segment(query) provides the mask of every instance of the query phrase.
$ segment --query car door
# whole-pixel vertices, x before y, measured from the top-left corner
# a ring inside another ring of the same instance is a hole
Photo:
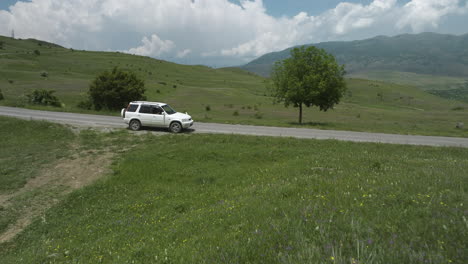
[[[152,106],[151,113],[152,111],[152,118],[151,116],[153,126],[156,126],[161,127],[165,126],[165,117],[164,112],[162,108],[158,106]]]
[[[149,105],[142,104],[140,107],[138,116],[142,125],[145,126],[153,126],[153,120],[152,107],[153,106]]]

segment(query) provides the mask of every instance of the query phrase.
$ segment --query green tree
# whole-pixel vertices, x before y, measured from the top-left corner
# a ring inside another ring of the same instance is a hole
[[[334,56],[321,49],[311,46],[295,48],[291,51],[291,57],[275,64],[272,74],[273,86],[273,95],[278,102],[282,102],[287,106],[292,105],[299,108],[299,123],[302,124],[302,119],[303,105],[308,107],[315,106],[319,107],[321,111],[326,111],[331,108],[340,101],[346,90],[346,84],[344,80],[345,69],[343,65],[339,65]]]
[[[145,100],[144,92],[145,92],[144,82],[138,78],[133,72],[125,72],[116,67],[111,71],[106,71],[97,76],[90,85],[88,93],[91,105],[97,110],[100,110],[104,108],[112,110],[119,109],[127,105],[130,101],[139,100]]]

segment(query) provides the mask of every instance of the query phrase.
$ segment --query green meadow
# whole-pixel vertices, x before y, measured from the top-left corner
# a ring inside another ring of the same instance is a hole
[[[356,73],[349,76],[371,80],[376,80],[403,85],[408,85],[416,87],[422,90],[440,97],[464,102],[468,104],[468,77],[438,76],[434,75],[420,74],[405,72],[379,71],[372,71],[370,72]]]
[[[376,80],[403,85],[408,85],[417,87],[423,90],[448,90],[458,88],[468,82],[468,77],[439,76],[433,75],[412,73],[408,72],[382,71],[373,71],[369,72],[355,73],[349,75],[355,78],[359,78],[371,80]]]
[[[66,128],[48,123],[20,121],[0,117],[2,134],[11,133],[10,127],[23,126],[7,138],[17,146],[11,154],[19,160],[10,167],[15,171],[21,171],[21,163],[27,167],[30,161],[19,157],[33,155],[44,167],[54,161],[24,140],[32,129],[38,133],[51,135],[41,141],[44,146],[66,138],[74,144],[63,146],[62,151],[79,149],[82,156],[100,157],[109,151],[116,153],[109,172],[93,184],[73,192],[44,213],[14,239],[0,246],[1,263],[465,263],[467,258],[467,187],[468,150],[459,148],[440,148],[409,146],[227,135],[193,135],[189,134],[157,136],[146,132],[136,134],[121,130],[104,133],[89,130],[68,134]],[[7,168],[9,163],[2,153],[0,168]],[[53,154],[56,148],[53,144],[46,152]],[[19,187],[11,184],[10,193]]]
[[[31,179],[37,176],[38,172],[43,168],[70,154],[68,146],[74,137],[73,133],[68,129],[59,125],[41,122],[32,122],[1,117],[0,120],[0,139],[0,177],[0,234],[6,230],[8,226],[14,223],[21,215],[21,208],[28,207],[39,197],[37,191],[25,193],[16,197],[9,202],[13,205],[7,207],[3,204],[4,200],[2,195],[8,195],[18,191]]]
[[[108,111],[98,112],[80,109],[76,105],[84,99],[90,82],[101,72],[116,67],[135,72],[141,79],[145,80],[147,90],[146,95],[149,100],[167,102],[180,112],[188,112],[194,117],[195,121],[206,122],[298,127],[298,110],[294,108],[285,108],[280,104],[274,104],[268,89],[270,85],[269,80],[235,68],[214,69],[209,67],[180,65],[150,58],[113,52],[92,52],[67,49],[51,44],[34,40],[15,40],[0,36],[0,41],[4,42],[4,49],[0,50],[0,89],[6,98],[0,102],[1,105],[60,111],[81,112],[114,115],[120,114]],[[456,96],[458,91],[430,94],[418,84],[422,79],[432,84],[430,90],[443,90],[447,88],[446,83],[463,83],[464,79],[448,77],[439,82],[434,81],[437,77],[405,76],[413,82],[393,82],[394,74],[383,81],[347,78],[348,91],[340,104],[336,108],[325,113],[316,108],[306,109],[304,113],[305,124],[300,127],[392,133],[455,136],[466,137],[466,129],[456,129],[457,122],[467,123],[468,104]],[[63,104],[61,108],[35,106],[28,104],[26,95],[36,89],[53,89]],[[372,79],[372,76],[359,76],[367,78]]]

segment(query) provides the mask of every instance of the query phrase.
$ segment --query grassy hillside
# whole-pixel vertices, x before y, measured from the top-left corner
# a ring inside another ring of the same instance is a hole
[[[468,77],[459,77],[443,76],[419,74],[407,72],[373,71],[368,72],[362,72],[349,75],[350,77],[357,78],[361,78],[371,80],[376,80],[403,85],[408,85],[416,87],[422,90],[441,97],[448,99],[456,100],[468,103]]]
[[[378,70],[408,72],[423,74],[449,76],[468,76],[468,34],[460,36],[431,33],[423,33],[414,35],[407,34],[391,37],[378,36],[374,38],[363,40],[343,42],[326,42],[313,45],[324,49],[335,56],[340,64],[345,64],[348,73],[365,72]],[[270,73],[272,66],[275,61],[281,60],[289,57],[291,48],[283,51],[266,54],[244,66],[244,69],[266,76]]]
[[[186,66],[144,57],[112,52],[90,52],[71,50],[32,40],[14,40],[10,38],[0,37],[0,41],[4,42],[4,49],[0,51],[0,62],[1,82],[0,87],[6,98],[4,104],[23,106],[25,97],[24,95],[36,88],[53,89],[57,91],[57,95],[65,105],[64,110],[69,111],[77,111],[77,103],[82,100],[91,81],[102,71],[111,69],[116,66],[126,70],[133,71],[146,82],[147,94],[148,98],[154,100],[162,100],[171,97],[177,97],[181,90],[188,90],[192,88],[210,89],[215,95],[218,89],[248,91],[252,92],[262,90],[262,78],[238,70],[226,69],[217,70],[202,66]],[[42,77],[41,72],[47,72],[49,77]],[[39,51],[40,55],[34,54],[35,49]]]
[[[188,111],[196,121],[281,126],[297,126],[297,109],[274,105],[267,89],[268,80],[235,68],[213,69],[202,66],[185,66],[149,58],[119,53],[74,51],[34,40],[15,40],[0,36],[0,40],[5,42],[4,49],[0,51],[0,89],[6,98],[0,104],[41,109],[80,112],[87,112],[75,106],[84,98],[90,82],[98,73],[116,66],[133,71],[146,82],[148,100],[168,102],[178,111]],[[328,129],[433,135],[466,136],[466,131],[454,128],[458,122],[467,122],[468,104],[452,100],[445,100],[410,86],[357,79],[348,79],[348,91],[342,103],[333,110],[326,113],[320,112],[315,108],[306,109],[304,113],[305,127]],[[25,95],[36,88],[53,89],[64,104],[62,108],[32,106],[25,103],[26,99]],[[48,72],[48,77],[40,76],[43,71]],[[36,49],[41,55],[33,54]]]
[[[347,76],[354,78],[373,80],[380,81],[402,85],[407,85],[417,87],[422,90],[426,91],[439,90],[447,90],[456,89],[465,86],[468,82],[468,77],[460,77],[442,76],[422,74],[413,73],[409,72],[393,71],[371,71],[367,72],[362,72],[350,74]]]
[[[423,147],[326,141],[217,135],[196,135],[138,136],[123,132],[103,134],[87,133],[85,138],[97,148],[123,148],[132,143],[133,149],[114,161],[111,173],[95,184],[73,193],[67,199],[36,219],[33,224],[14,240],[0,246],[1,263],[271,263],[463,263],[467,259],[466,242],[466,193],[463,189],[467,181],[468,151],[464,149]],[[44,133],[53,130],[27,123],[26,130],[34,128]],[[1,125],[0,131],[10,129]],[[27,135],[21,129],[18,134]]]

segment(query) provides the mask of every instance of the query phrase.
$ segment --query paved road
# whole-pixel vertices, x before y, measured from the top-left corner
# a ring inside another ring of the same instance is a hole
[[[415,145],[438,146],[451,146],[468,148],[468,138],[421,136],[400,135],[392,134],[357,132],[295,128],[266,127],[260,126],[235,125],[207,123],[195,123],[193,127],[193,133],[207,133],[234,134],[299,138],[322,139],[333,139],[346,141],[363,142],[374,142],[396,144]],[[125,128],[126,126],[120,117],[105,116],[82,114],[44,111],[31,110],[19,108],[5,107],[0,107],[0,115],[9,116],[25,119],[44,120],[61,123],[82,126],[116,128]]]

